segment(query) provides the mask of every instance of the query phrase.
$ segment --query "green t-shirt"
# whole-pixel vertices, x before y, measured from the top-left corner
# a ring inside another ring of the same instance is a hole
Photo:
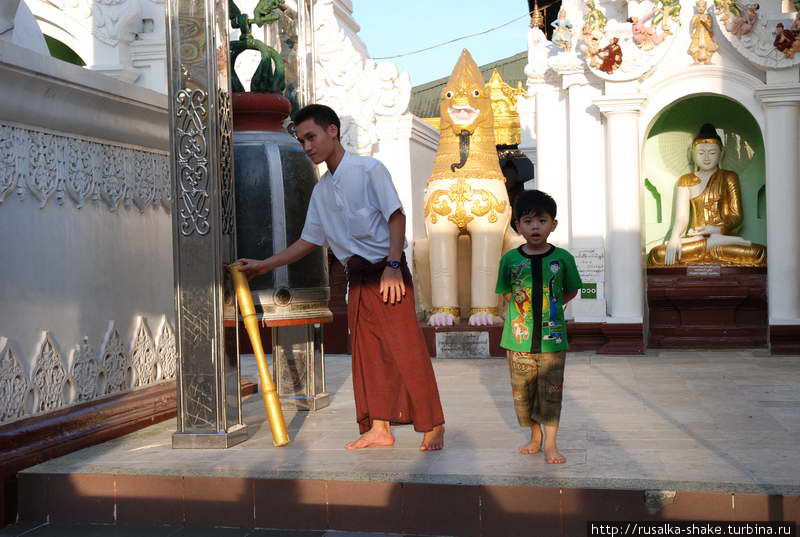
[[[579,290],[582,284],[573,256],[566,250],[552,246],[547,252],[537,255],[530,255],[523,252],[521,247],[508,252],[501,258],[496,288],[496,294],[512,294],[508,307],[500,347],[513,351],[530,353],[555,352],[568,349],[568,344],[563,309],[563,298],[565,294]]]

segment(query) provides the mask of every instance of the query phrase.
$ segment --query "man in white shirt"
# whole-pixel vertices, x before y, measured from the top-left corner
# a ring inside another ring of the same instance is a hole
[[[417,431],[424,434],[419,450],[430,451],[443,449],[444,419],[434,372],[416,316],[411,278],[403,252],[405,245],[405,214],[388,170],[376,159],[346,153],[340,141],[340,121],[335,112],[327,106],[314,104],[301,109],[294,117],[297,136],[309,158],[316,164],[326,163],[328,169],[313,190],[301,238],[284,250],[264,260],[241,259],[241,270],[250,278],[298,260],[321,246],[326,246],[346,268],[349,282],[348,318],[353,344],[353,380],[356,414],[362,436],[344,446],[350,450],[395,444],[390,425],[412,423]]]

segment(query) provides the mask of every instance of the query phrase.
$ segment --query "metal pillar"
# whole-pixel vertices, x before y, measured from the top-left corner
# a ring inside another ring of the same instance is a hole
[[[330,397],[325,388],[324,353],[322,331],[322,325],[318,323],[295,326],[272,327],[273,357],[273,374],[282,406],[299,410],[315,411],[327,407],[330,403]]]
[[[223,328],[223,304],[235,300],[225,279],[225,265],[235,259],[235,212],[233,191],[232,122],[230,91],[227,0],[169,0],[167,13],[170,123],[171,133],[171,168],[173,183],[173,242],[177,316],[177,347],[179,359],[177,432],[173,436],[173,448],[226,448],[246,439],[245,426],[242,421],[238,356],[235,342],[225,342]]]

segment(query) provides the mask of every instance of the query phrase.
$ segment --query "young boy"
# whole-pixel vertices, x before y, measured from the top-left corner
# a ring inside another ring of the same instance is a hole
[[[567,461],[558,451],[556,441],[562,404],[565,357],[568,346],[563,308],[577,293],[582,284],[572,254],[547,242],[549,236],[556,228],[557,205],[551,196],[538,190],[522,192],[515,201],[513,215],[517,230],[526,240],[525,244],[506,253],[501,259],[497,281],[496,292],[505,296],[509,304],[500,346],[507,349],[515,411],[520,425],[531,429],[531,441],[519,448],[520,453],[531,454],[544,450],[546,462],[550,464],[560,464]]]

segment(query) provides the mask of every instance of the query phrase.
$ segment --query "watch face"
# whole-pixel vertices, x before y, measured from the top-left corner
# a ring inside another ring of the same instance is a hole
[[[389,266],[392,268],[399,268],[400,266],[400,262],[398,261],[388,261],[387,264]]]

